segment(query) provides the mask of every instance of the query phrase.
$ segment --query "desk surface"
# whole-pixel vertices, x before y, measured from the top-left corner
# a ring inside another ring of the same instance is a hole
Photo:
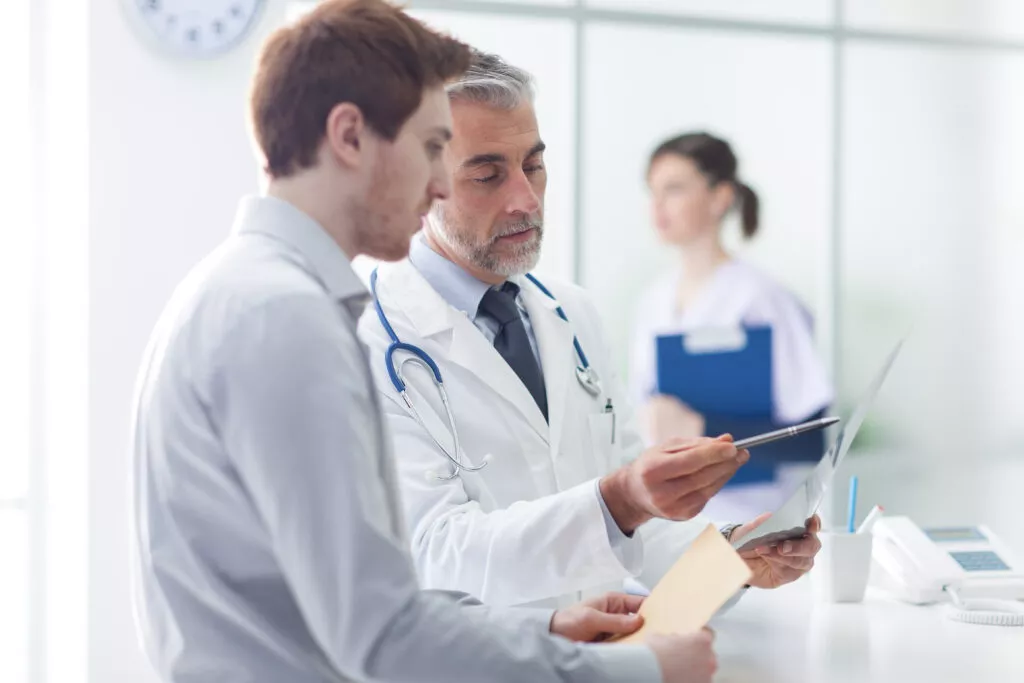
[[[994,683],[1024,681],[1024,628],[967,625],[947,619],[941,606],[919,607],[897,602],[870,588],[863,604],[825,604],[816,601],[809,578],[775,591],[752,590],[731,610],[713,621],[720,668],[716,683],[902,683],[924,681],[931,683]]]

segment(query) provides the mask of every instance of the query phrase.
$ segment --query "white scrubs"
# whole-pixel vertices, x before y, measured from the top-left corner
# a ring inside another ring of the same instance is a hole
[[[676,298],[681,271],[677,269],[659,279],[644,294],[638,305],[631,350],[630,371],[630,397],[639,407],[656,392],[657,376],[655,340],[660,335],[685,333],[707,328],[764,325],[771,326],[773,334],[773,418],[777,423],[794,424],[813,416],[833,401],[833,390],[814,344],[811,317],[794,295],[750,264],[735,259],[720,266],[696,299],[684,312],[677,311]],[[743,521],[776,508],[803,478],[807,464],[781,464],[773,482],[743,484],[727,487],[705,507],[705,514],[712,519],[726,521]]]

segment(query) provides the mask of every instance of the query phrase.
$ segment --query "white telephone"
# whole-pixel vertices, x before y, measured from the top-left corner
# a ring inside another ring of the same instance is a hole
[[[984,526],[922,529],[907,517],[887,516],[879,518],[872,529],[874,540],[871,584],[893,594],[898,598],[917,604],[936,602],[952,599],[955,609],[949,610],[952,618],[973,623],[1024,626],[1024,603],[1014,601],[1024,600],[1024,566],[995,535],[990,529]]]

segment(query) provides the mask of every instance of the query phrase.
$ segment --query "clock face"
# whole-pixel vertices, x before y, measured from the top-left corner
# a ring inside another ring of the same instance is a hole
[[[206,57],[223,52],[239,42],[253,26],[265,0],[126,0],[129,4],[129,10],[142,23],[141,30],[153,38],[165,49],[184,56]]]

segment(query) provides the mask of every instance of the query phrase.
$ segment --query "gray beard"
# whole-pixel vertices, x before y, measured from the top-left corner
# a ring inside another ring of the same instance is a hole
[[[485,244],[474,243],[466,239],[457,231],[451,229],[440,205],[435,206],[429,218],[437,233],[451,251],[480,270],[506,278],[527,273],[534,269],[539,261],[543,236],[543,221],[527,219],[506,225]],[[515,249],[510,255],[495,255],[492,250],[498,238],[518,233],[531,228],[536,228],[536,236],[530,241],[515,245]]]

